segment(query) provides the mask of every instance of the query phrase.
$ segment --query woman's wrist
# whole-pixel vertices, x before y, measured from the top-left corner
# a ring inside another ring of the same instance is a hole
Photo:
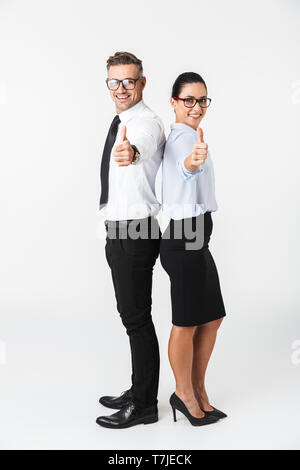
[[[187,156],[184,161],[184,167],[188,170],[186,171],[194,172],[198,170],[200,165],[197,166],[192,164],[191,162],[192,160],[192,155]]]

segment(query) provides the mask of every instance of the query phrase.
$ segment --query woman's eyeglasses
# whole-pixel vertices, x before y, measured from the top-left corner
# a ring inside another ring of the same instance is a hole
[[[211,101],[211,99],[207,97],[203,97],[199,99],[196,99],[191,97],[185,98],[173,97],[173,99],[178,100],[180,100],[184,102],[184,106],[188,108],[191,108],[195,107],[196,103],[200,103],[199,104],[201,108],[206,108],[210,105]]]
[[[114,79],[106,79],[106,83],[109,89],[113,91],[115,91],[119,88],[121,81],[123,86],[126,90],[131,90],[135,88],[136,84],[136,82],[142,78],[143,77],[140,77],[135,79],[133,78],[127,78],[122,80]]]

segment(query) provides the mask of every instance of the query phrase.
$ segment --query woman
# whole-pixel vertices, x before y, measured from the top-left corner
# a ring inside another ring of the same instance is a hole
[[[174,84],[170,101],[176,116],[175,123],[171,123],[171,131],[165,146],[163,162],[163,210],[170,218],[170,223],[162,238],[160,253],[161,263],[171,279],[172,327],[169,342],[168,352],[170,363],[176,380],[176,391],[169,398],[176,422],[176,409],[184,413],[192,425],[210,424],[227,415],[211,406],[205,388],[205,373],[215,342],[218,328],[226,315],[221,292],[217,269],[208,246],[213,226],[211,212],[217,211],[214,189],[214,173],[212,160],[203,136],[203,130],[198,127],[205,115],[211,99],[207,97],[207,87],[201,76],[196,73],[189,72],[179,75]]]

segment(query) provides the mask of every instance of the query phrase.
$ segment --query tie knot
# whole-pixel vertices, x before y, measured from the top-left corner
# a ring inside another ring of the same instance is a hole
[[[116,115],[113,120],[112,122],[112,126],[114,126],[118,125],[121,121],[119,117],[119,115]]]

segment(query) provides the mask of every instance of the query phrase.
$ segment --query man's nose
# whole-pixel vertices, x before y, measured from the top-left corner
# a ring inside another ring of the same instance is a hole
[[[124,87],[122,82],[120,82],[119,87],[117,91],[119,93],[126,93],[126,89]]]

